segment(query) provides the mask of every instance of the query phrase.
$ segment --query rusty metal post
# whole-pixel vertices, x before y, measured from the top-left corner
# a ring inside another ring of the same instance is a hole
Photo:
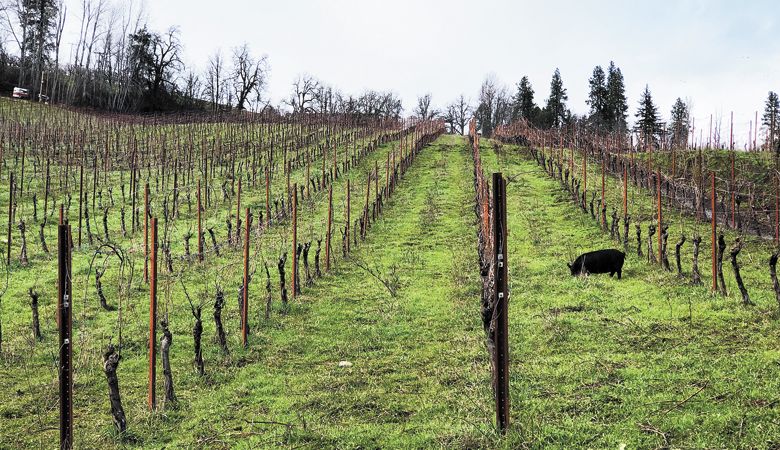
[[[606,154],[602,152],[602,166],[601,170],[602,180],[601,199],[601,203],[602,211],[606,206],[605,191],[606,169]],[[603,227],[607,227],[606,219],[606,215],[599,214]]]
[[[306,199],[309,199],[311,197],[310,188],[310,168],[311,164],[309,148],[307,146],[306,152],[306,156],[307,160],[306,165],[306,174],[305,185]]]
[[[198,250],[198,258],[201,263],[204,259],[204,252],[202,234],[202,221],[201,210],[202,206],[201,189],[201,180],[198,180],[197,195],[197,216]]]
[[[509,407],[509,359],[508,336],[508,284],[507,243],[506,185],[501,173],[493,173],[493,228],[495,292],[494,305],[497,322],[493,334],[495,347],[494,364],[496,372],[494,378],[497,425],[500,433],[505,433],[509,425],[510,416]]]
[[[151,231],[151,244],[150,271],[150,303],[149,326],[149,373],[148,396],[147,400],[149,409],[154,410],[156,406],[156,339],[157,305],[157,225],[157,218],[152,218]]]
[[[265,176],[266,183],[266,201],[265,205],[266,213],[266,227],[270,227],[271,220],[270,205],[270,167],[266,167],[266,178]]]
[[[627,211],[628,177],[628,170],[626,166],[624,164],[623,177],[623,206],[624,218],[628,217]]]
[[[145,250],[144,269],[144,281],[148,283],[149,281],[149,225],[148,221],[149,217],[149,183],[145,183],[144,200],[144,246]]]
[[[329,187],[328,198],[328,214],[327,219],[326,242],[325,256],[326,260],[326,272],[330,270],[331,251],[332,217],[332,210],[333,196],[332,183]]]
[[[14,174],[12,171],[10,175],[9,188],[9,202],[7,236],[7,258],[6,265],[10,266],[11,257],[12,235],[13,213],[14,187]]]
[[[662,265],[662,253],[663,231],[662,233],[663,226],[662,203],[661,175],[660,164],[657,173],[657,223],[658,221],[657,228],[658,251],[657,253],[658,263]]]
[[[583,179],[583,193],[584,195],[587,191],[587,154],[585,149],[583,149],[583,159],[582,163]]]
[[[350,188],[350,181],[351,180],[347,179],[346,188],[346,197],[347,197],[345,214],[346,216],[346,226],[345,230],[346,246],[346,251],[348,255],[350,251],[350,205],[351,201]]]
[[[59,392],[60,414],[60,449],[71,449],[73,445],[73,424],[72,389],[73,385],[72,370],[72,302],[71,268],[70,232],[69,225],[61,223],[58,228],[58,296],[59,338]]]
[[[718,288],[717,271],[717,246],[716,235],[717,231],[716,216],[716,202],[715,179],[715,174],[713,170],[711,173],[711,217],[711,239],[712,249],[711,253],[712,261],[712,291],[716,293]]]
[[[390,155],[388,152],[386,162],[386,176],[385,193],[385,197],[388,197],[389,195],[390,178],[389,177],[390,159]]]
[[[83,198],[84,170],[84,164],[83,153],[80,163],[80,173],[79,196],[79,215],[78,238],[78,246],[80,250],[82,243],[82,234],[83,212]]]
[[[235,242],[236,248],[240,243],[240,232],[241,202],[241,191],[242,187],[241,178],[239,178],[238,181],[237,195],[236,208],[236,229],[235,234],[236,232],[235,238],[236,236]]]
[[[371,183],[370,184],[371,178],[371,172],[369,171],[367,178],[366,193],[364,209],[363,214],[363,226],[361,232],[362,233],[361,238],[365,240],[369,223],[369,202]]]
[[[292,272],[291,277],[292,297],[293,301],[296,297],[297,288],[295,276],[297,269],[297,199],[297,195],[293,195],[292,198]],[[293,189],[297,192],[297,183],[293,185]]]
[[[249,270],[249,246],[250,224],[250,209],[246,207],[245,218],[244,253],[244,261],[243,268],[244,272],[243,285],[243,296],[242,301],[243,305],[242,312],[242,341],[245,348],[248,346],[248,308]]]

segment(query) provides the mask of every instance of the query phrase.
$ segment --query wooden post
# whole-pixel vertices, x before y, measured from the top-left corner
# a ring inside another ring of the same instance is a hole
[[[249,246],[250,224],[250,209],[246,207],[245,220],[244,247],[244,263],[243,268],[244,272],[243,285],[243,296],[242,301],[243,305],[242,312],[242,341],[245,348],[248,346],[248,300],[249,278]]]
[[[328,214],[327,219],[326,242],[326,247],[325,251],[326,255],[326,272],[330,270],[331,250],[331,246],[332,212],[333,194],[332,183],[329,187],[328,198]]]
[[[717,276],[717,246],[716,235],[717,231],[716,216],[716,202],[715,179],[715,174],[713,170],[711,173],[711,212],[711,239],[712,249],[711,253],[712,261],[712,291],[717,292],[718,285]]]
[[[149,327],[149,373],[148,396],[147,400],[149,409],[154,411],[156,404],[156,387],[155,383],[156,377],[156,341],[157,295],[157,218],[152,218],[151,233],[151,240],[150,277],[150,304]]]
[[[495,283],[494,304],[496,309],[494,316],[497,320],[493,334],[495,347],[494,364],[496,372],[494,378],[497,425],[500,433],[504,434],[509,426],[509,359],[508,336],[508,288],[507,239],[506,188],[505,181],[500,173],[493,173],[493,231]]]
[[[292,272],[291,276],[292,296],[293,301],[296,297],[296,293],[297,289],[295,276],[297,268],[297,199],[297,195],[293,195],[292,198]],[[294,192],[297,192],[297,183],[293,185]]]
[[[58,302],[59,332],[59,392],[60,414],[60,449],[71,449],[73,445],[73,427],[72,394],[73,381],[72,374],[72,305],[71,266],[70,233],[69,225],[61,223],[58,227]]]

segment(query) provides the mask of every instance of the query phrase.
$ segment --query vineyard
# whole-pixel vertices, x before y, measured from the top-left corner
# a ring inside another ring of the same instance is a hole
[[[5,207],[0,316],[0,448],[49,447],[64,435],[77,448],[159,447],[534,448],[770,448],[780,445],[778,354],[780,293],[776,277],[777,190],[768,154],[688,149],[674,153],[635,152],[617,142],[543,132],[523,122],[497,128],[494,139],[481,139],[473,122],[468,136],[445,135],[442,121],[362,119],[354,116],[308,114],[286,118],[252,114],[140,116],[96,114],[1,99],[0,108],[0,204]],[[566,264],[581,253],[598,248],[619,248],[627,254],[622,280],[601,275],[571,276]]]

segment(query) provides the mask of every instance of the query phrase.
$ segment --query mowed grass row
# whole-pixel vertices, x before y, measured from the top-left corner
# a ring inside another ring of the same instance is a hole
[[[38,445],[57,435],[57,360],[55,312],[56,280],[56,261],[42,257],[32,236],[28,234],[29,253],[35,258],[26,269],[13,262],[8,292],[3,301],[3,329],[4,341],[0,372],[9,383],[0,392],[0,416],[8,426],[0,427],[0,442],[10,442],[12,434],[22,432],[21,445]],[[191,215],[183,205],[182,216],[172,228],[173,240],[174,274],[167,273],[161,251],[159,259],[159,314],[168,313],[178,355],[172,354],[175,380],[196,388],[199,381],[192,371],[192,317],[179,280],[184,281],[194,302],[203,300],[204,344],[203,352],[210,384],[232,377],[231,366],[253,362],[252,351],[224,358],[212,340],[214,335],[213,304],[217,283],[224,290],[227,303],[223,315],[232,348],[239,348],[237,288],[241,283],[241,249],[225,246],[224,220],[236,207],[228,201],[208,210],[204,227],[215,226],[222,247],[220,256],[210,253],[202,264],[180,258],[184,251],[181,236],[190,228],[194,229],[194,207]],[[109,418],[107,404],[103,403],[107,391],[101,357],[106,345],[119,340],[118,311],[104,311],[99,307],[94,282],[94,267],[89,271],[93,250],[74,250],[74,309],[75,361],[77,435],[79,424],[90,427],[100,423],[96,418]],[[123,240],[117,231],[112,237],[133,261],[135,276],[130,298],[122,298],[122,360],[119,371],[122,390],[144,392],[148,325],[148,289],[142,282],[143,260],[143,232]],[[273,324],[260,322],[265,298],[263,260],[269,261],[275,315],[279,313],[279,286],[276,258],[281,249],[289,252],[286,267],[288,296],[291,288],[291,251],[287,221],[260,234],[252,234],[251,268],[256,273],[250,288],[250,325],[254,328]],[[353,179],[353,188],[374,166],[374,160],[384,163],[387,153],[399,146],[397,141],[380,147],[340,178],[334,191],[334,256],[340,257],[338,218],[344,215],[344,177]],[[299,205],[299,243],[324,235],[328,196],[321,192]],[[26,291],[34,287],[40,294],[40,310],[43,341],[37,343],[32,339],[29,299]],[[113,257],[102,283],[109,305],[116,307],[119,302],[117,287],[118,261]],[[247,205],[255,212],[264,207],[265,189],[243,191],[242,208]],[[129,416],[145,419],[143,395],[135,399],[132,395],[124,404]],[[363,203],[355,200],[351,206],[353,219],[358,216]],[[86,442],[101,442],[106,436],[90,433]],[[120,229],[116,213],[108,226],[114,231]],[[358,184],[353,193],[353,199],[365,193]],[[193,252],[198,248],[196,238],[189,243]],[[50,249],[56,249],[56,241],[49,240]],[[122,371],[127,369],[131,375],[123,378]],[[206,249],[212,244],[206,234]],[[314,247],[309,257],[314,264]],[[324,250],[320,260],[324,270]],[[110,424],[102,432],[112,432]]]
[[[73,327],[78,331],[75,398],[77,440],[83,448],[108,445],[230,447],[251,441],[251,446],[340,444],[365,445],[443,445],[470,442],[490,434],[489,373],[477,314],[473,238],[467,158],[461,140],[444,139],[424,150],[386,208],[385,217],[374,226],[354,257],[380,269],[385,277],[395,264],[401,286],[398,296],[393,299],[382,285],[349,261],[339,262],[337,271],[322,280],[291,306],[288,316],[278,316],[278,281],[273,277],[274,313],[270,322],[259,321],[264,281],[257,255],[251,263],[259,268],[250,290],[250,347],[243,351],[239,346],[236,288],[241,280],[237,269],[215,261],[188,270],[189,293],[195,301],[204,297],[204,354],[207,378],[199,379],[192,368],[192,316],[176,277],[161,279],[161,312],[167,304],[174,340],[171,356],[178,403],[151,414],[146,408],[146,322],[148,302],[141,291],[123,309],[123,357],[118,373],[129,425],[128,436],[116,436],[109,417],[105,379],[101,369],[101,350],[112,336],[116,342],[116,313],[102,312],[88,291],[87,298],[78,298]],[[1,441],[15,447],[43,446],[57,436],[56,350],[49,345],[55,338],[52,305],[43,306],[44,342],[34,344],[29,338],[15,337],[13,357],[3,361],[3,377],[13,381],[9,389],[3,389]],[[224,316],[232,354],[222,355],[215,344],[212,312],[215,278],[225,288],[227,305]],[[29,321],[29,309],[17,295],[11,329],[19,334]],[[319,222],[325,215],[321,200],[307,216]],[[338,368],[341,359],[353,362],[352,368]],[[37,283],[30,272],[22,281]],[[83,297],[82,285],[73,294]],[[278,245],[288,239],[280,233]],[[360,168],[373,165],[369,159]]]
[[[282,446],[313,448],[408,448],[489,446],[493,441],[489,364],[478,314],[478,287],[468,161],[463,139],[445,136],[423,151],[401,183],[382,220],[374,225],[365,244],[332,274],[316,285],[275,329],[262,328],[260,340],[268,342],[260,349],[262,362],[242,368],[232,380],[199,397],[192,409],[199,412],[176,426],[175,445],[202,445],[247,448]],[[359,261],[380,269],[384,276],[396,265],[401,286],[396,297],[352,261]],[[349,361],[353,367],[339,367],[339,361]]]
[[[482,150],[486,170],[499,170],[513,179],[507,187],[509,229],[511,393],[514,424],[504,445],[508,447],[557,448],[616,448],[624,443],[629,448],[766,448],[780,443],[778,404],[780,356],[777,345],[780,334],[776,316],[763,309],[743,307],[736,297],[712,296],[706,288],[690,286],[629,252],[621,280],[604,275],[572,277],[565,263],[573,254],[601,248],[621,248],[588,216],[573,206],[568,195],[528,156],[514,150],[499,159],[486,141]],[[707,251],[702,250],[703,266],[707,267]]]

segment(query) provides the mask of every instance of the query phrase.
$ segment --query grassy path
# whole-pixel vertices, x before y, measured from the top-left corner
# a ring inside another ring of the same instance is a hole
[[[199,414],[177,425],[176,444],[233,445],[240,440],[248,448],[279,445],[345,448],[459,446],[488,429],[485,399],[489,399],[487,363],[473,297],[477,286],[473,268],[474,253],[469,200],[468,160],[461,141],[447,136],[425,150],[400,185],[382,220],[374,226],[366,243],[332,275],[324,279],[295,305],[291,314],[271,328],[261,328],[263,362],[243,368],[233,380],[194,400],[191,409]],[[357,259],[380,269],[385,275],[396,265],[401,286],[396,297],[352,262]],[[339,367],[339,361],[349,361],[353,367]]]
[[[373,225],[368,238],[352,255],[291,305],[289,314],[257,322],[264,275],[253,289],[250,348],[239,349],[234,289],[226,285],[226,323],[232,354],[223,357],[215,346],[211,304],[214,276],[225,278],[226,273],[206,272],[203,286],[189,291],[196,299],[204,289],[208,299],[203,312],[204,330],[203,340],[207,377],[199,380],[192,368],[192,322],[184,296],[176,285],[170,299],[173,344],[171,356],[178,403],[151,414],[145,408],[146,368],[143,322],[145,302],[136,303],[128,314],[123,358],[118,373],[130,433],[123,440],[113,432],[96,344],[107,340],[110,322],[89,339],[95,351],[81,352],[82,368],[76,379],[76,437],[82,448],[130,446],[152,448],[364,447],[377,448],[485,445],[491,437],[489,371],[478,314],[478,286],[471,200],[470,164],[463,139],[445,136],[422,152],[385,208],[383,219]],[[0,407],[8,427],[0,427],[0,442],[21,447],[40,446],[56,436],[56,370],[39,359],[27,365],[4,364],[1,375],[15,380],[16,396],[5,389],[7,402]],[[356,259],[380,270],[385,278],[394,266],[401,286],[394,298],[382,284],[355,265]],[[363,164],[367,165],[385,156],[381,151]],[[321,202],[316,202],[316,220],[321,220]],[[274,280],[274,303],[278,302],[278,288]],[[339,367],[339,361],[350,361],[352,367]]]
[[[779,396],[780,331],[775,314],[760,308],[744,308],[736,298],[712,297],[705,288],[690,286],[629,253],[621,282],[603,275],[580,278],[571,277],[565,262],[586,250],[617,247],[592,219],[573,207],[564,192],[531,160],[510,152],[499,160],[486,142],[483,151],[486,170],[500,170],[515,180],[508,184],[510,289],[512,293],[510,319],[514,429],[504,446],[543,448],[616,448],[623,443],[629,448],[766,448],[780,444]]]

